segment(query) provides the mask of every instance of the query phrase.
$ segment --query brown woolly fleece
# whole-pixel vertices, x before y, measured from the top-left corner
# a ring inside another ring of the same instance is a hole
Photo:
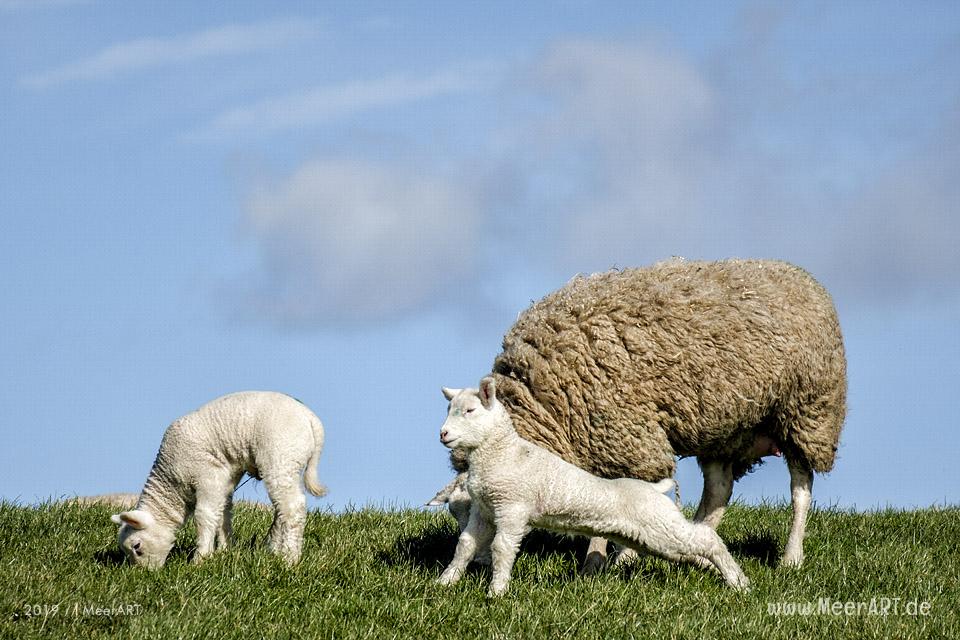
[[[846,364],[840,328],[830,296],[806,271],[784,262],[751,260],[704,262],[671,260],[648,267],[578,277],[526,310],[507,334],[493,368],[498,394],[520,435],[551,450],[575,465],[601,477],[633,477],[651,481],[674,475],[676,455],[733,462],[734,477],[740,477],[759,461],[756,444],[762,435],[773,440],[786,457],[820,473],[832,469],[845,414]],[[466,461],[451,460],[456,467]]]

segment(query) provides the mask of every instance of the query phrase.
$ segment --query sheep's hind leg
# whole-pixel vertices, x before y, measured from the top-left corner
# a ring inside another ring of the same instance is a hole
[[[280,555],[291,565],[296,564],[300,560],[306,516],[306,499],[299,485],[299,472],[279,473],[275,476],[264,476],[264,482],[275,511],[274,521],[270,531],[269,547],[272,551]]]
[[[703,473],[704,481],[702,497],[694,519],[695,522],[701,522],[716,530],[723,516],[732,493],[733,481],[732,464],[719,461],[704,461],[698,458],[698,462]]]
[[[804,558],[803,545],[808,511],[812,500],[812,490],[813,476],[812,471],[796,461],[787,459],[791,480],[791,495],[793,514],[793,522],[781,564],[787,567],[801,567]]]

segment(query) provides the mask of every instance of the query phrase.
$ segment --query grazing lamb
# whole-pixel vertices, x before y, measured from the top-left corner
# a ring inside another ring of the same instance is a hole
[[[575,465],[601,478],[629,477],[654,481],[674,475],[676,456],[696,456],[704,476],[703,493],[695,519],[717,528],[731,495],[733,484],[766,456],[784,456],[790,473],[793,522],[781,563],[798,567],[803,561],[803,540],[814,472],[832,470],[845,413],[846,363],[839,323],[829,294],[805,270],[779,261],[694,262],[671,260],[649,267],[578,277],[526,310],[506,335],[492,371],[499,395],[520,436],[548,449]],[[455,468],[463,473],[463,462],[450,455]]]
[[[263,480],[276,513],[270,532],[270,548],[292,564],[299,562],[306,516],[306,501],[300,486],[300,475],[309,493],[319,497],[327,492],[317,479],[316,468],[324,441],[323,427],[316,415],[300,402],[282,393],[250,391],[223,396],[176,420],[165,432],[155,461],[135,509],[111,516],[114,523],[121,525],[118,536],[121,548],[132,563],[153,568],[162,566],[174,542],[176,532],[193,511],[197,530],[197,550],[193,561],[198,562],[213,552],[215,544],[222,548],[229,544],[231,535],[232,495],[244,473]]]
[[[541,447],[519,437],[504,406],[497,399],[495,378],[487,377],[480,382],[480,389],[443,390],[451,405],[439,436],[445,446],[468,453],[470,471],[466,485],[472,499],[469,521],[459,539],[453,560],[438,579],[443,585],[457,582],[476,552],[489,546],[492,553],[492,581],[487,595],[496,596],[505,593],[520,541],[533,526],[570,534],[607,537],[624,546],[676,561],[708,562],[715,566],[731,588],[746,589],[750,583],[713,528],[687,521],[678,507],[662,493],[673,487],[672,479],[653,484],[634,479],[603,479],[590,474]]]

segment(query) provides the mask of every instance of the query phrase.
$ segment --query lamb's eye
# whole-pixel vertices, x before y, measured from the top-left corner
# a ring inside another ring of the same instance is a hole
[[[469,408],[464,411],[464,414],[469,414],[475,411],[475,408]]]

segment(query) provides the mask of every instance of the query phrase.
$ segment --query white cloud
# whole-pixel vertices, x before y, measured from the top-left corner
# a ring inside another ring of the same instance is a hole
[[[281,322],[303,324],[388,320],[431,304],[459,278],[513,304],[526,302],[530,282],[562,282],[575,272],[645,264],[677,254],[691,258],[764,257],[787,259],[808,268],[841,297],[855,300],[900,297],[916,291],[960,293],[960,179],[960,117],[948,115],[927,140],[900,138],[885,158],[859,157],[860,164],[845,174],[845,158],[836,158],[839,134],[866,148],[882,147],[886,138],[869,138],[870,128],[850,132],[843,117],[835,122],[805,101],[803,87],[787,87],[797,103],[762,93],[786,91],[787,83],[764,62],[759,72],[750,67],[750,46],[720,63],[698,63],[664,48],[583,41],[561,42],[527,64],[525,73],[507,78],[497,96],[482,96],[505,116],[493,130],[477,130],[477,136],[494,142],[472,148],[473,153],[445,155],[436,163],[459,168],[450,179],[425,178],[412,168],[326,160],[308,163],[286,179],[260,190],[249,199],[248,220],[263,261],[255,288],[255,313]],[[456,87],[455,80],[433,80],[404,91],[400,81],[359,83],[342,98],[332,89],[315,92],[312,107],[325,117],[429,96],[431,87]],[[246,126],[268,118],[283,119],[278,103],[251,110]],[[853,112],[879,102],[883,96],[863,95],[848,108]],[[733,79],[725,72],[731,65],[738,69]]]
[[[831,246],[830,260],[833,269],[853,281],[870,287],[871,293],[880,298],[899,297],[906,291],[919,290],[927,294],[941,294],[957,291],[960,284],[960,140],[960,107],[921,148],[887,168],[876,180],[866,184],[843,212],[835,242]]]
[[[286,325],[371,322],[393,317],[434,303],[438,293],[470,269],[476,256],[478,212],[470,194],[445,180],[416,174],[412,171],[355,161],[319,160],[304,165],[284,180],[258,188],[248,200],[246,221],[257,246],[262,263],[255,283],[247,290],[255,314]]]
[[[167,38],[144,38],[112,45],[91,56],[72,62],[51,70],[25,77],[22,83],[36,89],[73,81],[98,80],[141,69],[182,63],[203,58],[235,54],[271,48],[308,37],[318,30],[314,22],[300,19],[286,19],[247,25],[227,25],[185,35]]]
[[[518,92],[541,97],[535,116],[520,126],[512,124],[511,165],[527,189],[512,209],[526,211],[530,220],[512,223],[518,234],[515,244],[532,249],[527,254],[561,274],[648,263],[672,255],[711,258],[730,256],[783,258],[807,267],[846,295],[857,297],[898,296],[913,291],[957,291],[960,284],[960,180],[960,117],[949,117],[927,144],[914,140],[886,159],[871,158],[842,175],[845,165],[836,156],[838,134],[868,147],[876,143],[860,130],[852,133],[801,99],[798,106],[777,97],[789,84],[761,60],[759,69],[750,63],[751,47],[715,66],[736,66],[739,75],[730,83],[686,57],[657,47],[580,41],[558,43],[537,60]],[[883,96],[857,96],[874,107]],[[792,86],[792,95],[804,97],[803,87]],[[750,82],[754,70],[765,82]],[[818,125],[805,131],[806,117]]]
[[[544,202],[532,204],[557,222],[553,240],[563,248],[546,252],[563,268],[599,268],[635,262],[638,254],[659,255],[676,251],[664,234],[694,229],[699,225],[705,188],[702,178],[714,169],[717,161],[706,142],[714,125],[714,91],[705,77],[687,60],[652,46],[635,46],[579,40],[557,43],[532,65],[526,90],[546,100],[546,114],[538,113],[536,124],[517,129],[523,132],[515,143],[517,154],[533,154],[524,164],[531,172],[526,182],[564,185],[560,197],[548,192]]]
[[[461,72],[445,71],[420,78],[397,74],[371,80],[358,80],[341,84],[314,88],[227,111],[218,116],[210,123],[188,137],[194,139],[228,136],[271,133],[320,124],[359,111],[402,104],[460,92],[473,88],[475,81],[469,81]]]

